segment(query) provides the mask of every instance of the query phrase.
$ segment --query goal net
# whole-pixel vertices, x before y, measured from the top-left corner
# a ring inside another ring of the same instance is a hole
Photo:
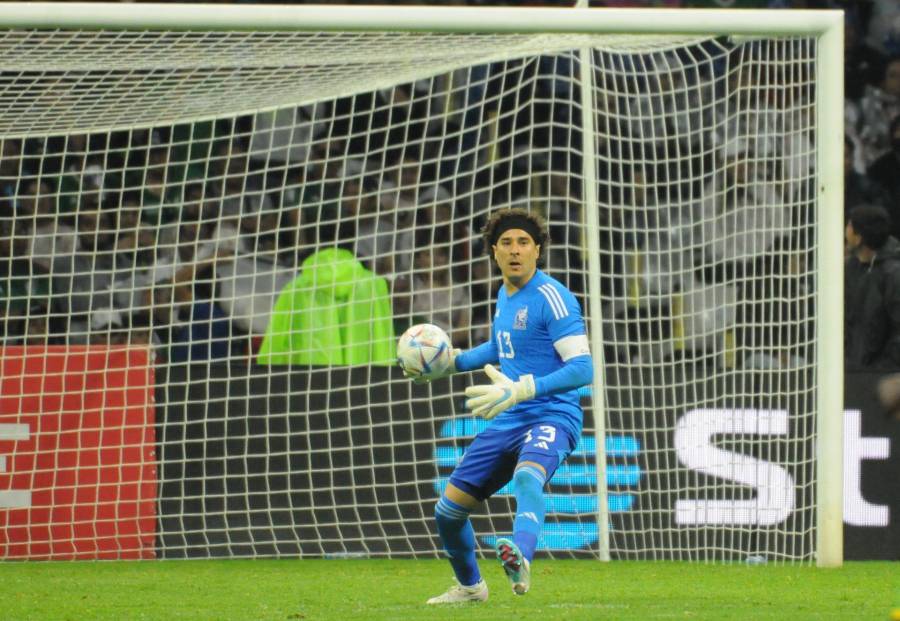
[[[548,556],[638,559],[812,561],[822,516],[817,446],[822,441],[823,367],[821,274],[823,211],[822,135],[821,42],[816,32],[737,38],[720,33],[671,35],[561,32],[490,33],[491,26],[438,28],[453,10],[431,19],[436,28],[353,27],[339,10],[332,28],[305,29],[302,6],[279,28],[236,27],[215,29],[188,19],[178,28],[108,25],[76,13],[83,28],[35,24],[6,28],[0,36],[0,335],[0,555],[4,558],[100,558],[434,556],[441,552],[432,521],[434,503],[471,438],[488,424],[465,411],[462,390],[480,374],[414,387],[393,364],[395,337],[415,322],[440,324],[463,349],[487,340],[499,280],[478,234],[492,209],[519,206],[543,214],[552,237],[544,269],[579,296],[602,374],[584,394],[585,424],[579,446],[546,487],[547,518],[538,550]],[[480,547],[511,529],[512,489],[505,487],[472,516]],[[24,23],[3,6],[0,21]],[[381,9],[385,21],[403,13]]]

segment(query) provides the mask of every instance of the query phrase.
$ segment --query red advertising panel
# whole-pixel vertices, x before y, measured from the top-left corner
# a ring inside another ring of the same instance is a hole
[[[0,558],[63,559],[133,559],[154,557],[156,526],[156,473],[153,376],[149,350],[124,346],[30,346],[0,348]]]

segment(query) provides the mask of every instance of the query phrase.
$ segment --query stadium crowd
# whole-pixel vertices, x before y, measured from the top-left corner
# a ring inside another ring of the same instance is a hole
[[[548,268],[576,293],[583,293],[586,258],[582,253],[580,161],[569,145],[579,144],[572,62],[538,62],[528,133],[520,131],[518,107],[524,66],[508,63],[471,68],[468,89],[451,91],[453,101],[433,95],[440,80],[453,84],[454,74],[299,108],[175,126],[1,141],[0,162],[0,334],[5,344],[153,343],[160,361],[196,361],[255,357],[280,292],[319,250],[337,245],[352,252],[366,270],[388,281],[395,331],[424,319],[446,327],[461,348],[488,338],[490,265],[479,242],[480,215],[499,203],[539,208],[552,224]],[[703,166],[720,172],[687,182],[668,168],[637,165],[657,154],[685,151],[717,136],[653,127],[658,98],[632,92],[626,104],[646,111],[643,124],[601,144],[600,203],[620,207],[603,211],[602,252],[603,292],[611,348],[606,357],[635,360],[710,350],[708,325],[675,325],[670,299],[679,290],[682,305],[730,316],[697,319],[725,327],[758,325],[733,336],[750,353],[734,364],[763,368],[791,368],[807,363],[810,325],[802,304],[812,275],[806,271],[808,221],[797,207],[811,201],[812,135],[798,128],[809,119],[789,118],[759,102],[737,101],[748,93],[765,91],[763,74],[742,73],[726,82],[720,104],[759,108],[736,122],[778,129],[763,154],[765,141],[722,140]],[[847,334],[856,342],[900,342],[900,319],[882,291],[900,284],[900,189],[900,9],[892,2],[751,2],[755,5],[846,9],[845,210],[854,234],[872,252],[860,254],[848,239],[848,271],[856,279],[848,291]],[[697,104],[700,88],[680,88],[686,94],[669,123],[714,128],[703,116],[717,111]],[[850,366],[900,368],[900,349],[847,349]],[[632,346],[634,331],[677,338],[669,351]],[[653,2],[656,6],[713,6],[715,0]],[[484,101],[495,101],[496,127],[483,123]],[[612,113],[626,101],[611,97],[597,105]],[[808,97],[800,88],[774,103],[796,109],[789,97]],[[739,287],[728,283],[743,270],[756,276]],[[457,110],[452,126],[441,125],[445,109]],[[780,309],[765,301],[774,295],[788,301]],[[591,6],[642,4],[633,2],[591,2]],[[778,160],[780,172],[756,164]],[[640,292],[651,303],[631,303]],[[788,239],[778,231],[800,231]],[[695,239],[710,241],[697,251]],[[691,202],[689,210],[669,208]]]

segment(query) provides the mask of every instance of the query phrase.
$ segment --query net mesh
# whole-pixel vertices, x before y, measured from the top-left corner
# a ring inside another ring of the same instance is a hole
[[[615,35],[576,36],[528,35],[452,35],[436,33],[330,33],[284,32],[260,33],[119,31],[97,32],[6,31],[0,42],[0,81],[4,113],[0,114],[0,131],[7,135],[100,130],[155,125],[291,106],[387,88],[472,65],[594,46],[615,46],[628,49],[650,51],[693,39],[652,36],[637,38]]]
[[[600,550],[597,449],[604,458],[612,558],[735,559],[758,553],[784,560],[810,560],[813,550],[814,343],[813,339],[815,42],[801,37],[759,41],[621,36],[7,31],[0,40],[0,153],[3,337],[0,413],[5,558],[344,556],[434,556],[441,549],[431,524],[433,504],[471,437],[486,424],[466,413],[460,398],[468,376],[414,387],[393,366],[394,337],[417,321],[440,324],[463,349],[487,340],[498,281],[478,233],[493,208],[523,205],[547,218],[552,240],[544,269],[576,293],[587,316],[599,304],[605,368],[603,406],[606,432],[598,448],[589,390],[583,438],[546,490],[548,515],[539,550],[554,557],[595,556]],[[588,290],[583,165],[597,164],[601,290]],[[480,546],[511,529],[512,497],[508,486],[473,516]],[[590,58],[595,150],[585,161],[580,63]]]

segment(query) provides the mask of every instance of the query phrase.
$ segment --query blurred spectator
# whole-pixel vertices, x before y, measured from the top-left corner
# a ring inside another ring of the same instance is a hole
[[[900,57],[889,60],[883,65],[876,83],[867,85],[865,92],[859,103],[847,102],[845,118],[848,132],[860,146],[860,155],[864,167],[868,167],[879,157],[891,148],[890,122],[900,113]]]
[[[142,281],[144,271],[153,266],[157,259],[156,232],[154,228],[140,223],[140,197],[133,193],[125,194],[122,206],[115,213],[117,217],[117,233],[114,247],[116,272],[113,285],[116,305],[122,308],[130,308],[134,303],[133,293],[137,282]]]
[[[402,207],[391,197],[382,202],[366,197],[360,197],[359,210],[356,221],[356,234],[355,255],[377,274],[391,280],[409,273],[414,245],[414,233],[412,229],[414,208]]]
[[[236,257],[233,261],[220,262],[216,267],[216,303],[227,315],[237,333],[249,337],[250,354],[256,348],[260,339],[266,332],[270,324],[274,308],[282,291],[296,276],[296,269],[280,266],[266,259],[248,255]]]
[[[237,339],[239,334],[249,338],[242,347],[232,347],[233,352],[252,353],[256,337],[262,337],[269,324],[273,308],[280,292],[296,276],[296,266],[279,264],[279,226],[281,219],[277,210],[264,208],[254,213],[246,213],[240,219],[236,237],[231,237],[230,226],[217,228],[215,239],[211,243],[216,251],[206,259],[214,265],[214,294],[216,308],[194,307],[191,321],[197,321],[200,315],[208,315],[209,321],[217,322],[220,309],[230,318],[233,338]]]
[[[14,235],[16,225],[23,226],[25,221],[15,221],[12,217],[12,210],[7,202],[0,209],[0,316],[4,319],[0,323],[0,339],[7,344],[13,344],[23,337],[30,328],[31,318],[40,315],[46,316],[49,297],[49,279],[32,264],[29,257],[29,238],[25,235]]]
[[[47,183],[32,178],[23,180],[18,209],[17,227],[22,226],[21,234],[27,237],[30,257],[35,268],[51,276],[52,290],[51,310],[70,321],[69,327],[60,329],[70,332],[72,342],[85,342],[88,335],[88,317],[94,307],[111,306],[110,290],[113,277],[115,232],[108,212],[86,207],[69,218],[58,217],[55,198]],[[75,226],[70,225],[73,217]]]
[[[494,289],[493,272],[491,260],[482,249],[482,243],[479,239],[473,246],[472,251],[471,276],[469,297],[472,301],[471,318],[470,343],[476,344],[492,340],[491,329],[492,316],[491,307],[491,301],[494,297]]]
[[[417,205],[414,215],[414,239],[416,248],[420,248],[434,244],[449,244],[451,262],[454,280],[461,282],[469,281],[468,262],[471,257],[471,230],[468,219],[457,209],[451,192],[442,185],[435,184],[421,189],[418,194]]]
[[[716,366],[726,366],[731,363],[726,359],[725,335],[733,329],[736,323],[738,293],[737,288],[732,282],[718,282],[709,280],[697,273],[686,277],[681,294],[681,309],[672,318],[677,327],[673,329],[675,351],[690,357],[704,357],[711,353],[716,353]],[[652,324],[644,326],[645,334],[639,350],[640,360],[651,362],[658,361],[657,355],[667,355],[671,352],[662,350],[654,343],[658,338],[657,334],[661,327]]]
[[[272,317],[256,360],[261,364],[340,365],[368,364],[391,365],[395,362],[395,341],[387,281],[368,271],[347,249],[329,248],[318,252],[305,260],[299,275],[281,291],[272,313]]]
[[[188,184],[174,243],[170,253],[158,254],[155,261],[116,284],[121,295],[132,300],[131,307],[138,311],[134,323],[139,328],[150,327],[159,357],[172,362],[183,362],[227,358],[232,352],[232,324],[227,314],[214,301],[218,268],[234,260],[234,255],[240,244],[237,218],[225,218],[218,222],[213,219],[218,209],[218,201],[203,201],[202,185]]]
[[[805,270],[801,252],[795,239],[779,238],[767,254],[756,259],[745,277],[741,279],[737,318],[735,323],[736,343],[743,355],[740,363],[744,368],[759,369],[785,369],[798,368],[806,364],[807,345],[813,342],[813,299],[803,277]]]
[[[867,173],[868,178],[871,183],[884,189],[886,197],[880,204],[887,209],[892,221],[891,233],[896,237],[900,238],[900,114],[891,120],[890,127],[891,149],[873,162]],[[897,62],[898,69],[900,69],[900,62]]]
[[[180,200],[178,189],[173,182],[169,158],[169,148],[165,146],[157,146],[150,148],[148,153],[143,178],[140,182],[133,182],[131,187],[141,188],[141,217],[142,221],[152,226],[159,226],[171,223],[178,219],[178,204]]]
[[[122,195],[121,203],[115,211],[117,233],[117,237],[127,236],[129,235],[136,236],[141,228],[141,219],[140,196],[135,192],[130,192]]]
[[[66,214],[74,213],[82,206],[93,209],[106,205],[110,188],[115,182],[107,178],[106,166],[103,155],[89,152],[91,139],[87,134],[73,134],[65,137],[59,183],[59,212]]]
[[[252,214],[264,209],[271,209],[274,205],[266,187],[265,174],[251,166],[252,161],[248,152],[239,139],[219,141],[214,147],[213,160],[215,167],[211,172],[215,174],[210,180],[211,195],[221,198],[221,214],[231,217],[238,217],[243,214]]]
[[[890,235],[891,223],[887,211],[881,207],[862,205],[851,210],[846,228],[846,247],[849,255],[845,261],[845,316],[844,321],[845,361],[849,369],[873,368],[877,369],[900,368],[900,242]]]
[[[886,189],[879,183],[867,176],[856,171],[853,165],[856,147],[854,143],[849,137],[845,135],[844,148],[844,206],[845,222],[850,210],[854,207],[861,204],[872,204],[887,208],[890,200]],[[893,222],[900,222],[900,217],[892,217]]]
[[[584,291],[583,268],[581,258],[583,243],[582,235],[583,229],[579,192],[574,188],[571,177],[564,172],[551,170],[548,176],[548,196],[546,208],[546,218],[548,223],[551,243],[547,249],[545,271],[561,281],[571,291],[577,294]]]
[[[276,247],[277,255],[276,259],[280,264],[296,268],[305,259],[308,242],[305,235],[306,223],[303,219],[303,209],[298,205],[283,205],[278,212],[279,221],[275,233],[276,237]]]
[[[894,0],[871,0],[872,10],[871,17],[868,23],[867,43],[886,55],[900,56],[900,5]]]
[[[751,145],[746,140],[733,140],[723,148],[717,176],[703,188],[702,207],[699,222],[707,252],[718,259],[729,262],[753,260],[767,252],[772,244],[782,231],[789,229],[790,214],[775,184],[769,181],[764,159],[756,157]]]
[[[166,362],[171,361],[172,347],[177,344],[176,334],[183,328],[180,318],[181,304],[176,301],[174,294],[174,287],[170,281],[155,282],[142,292],[143,298],[138,315],[139,319],[137,323],[142,324],[145,320],[151,328],[154,339],[158,342],[157,353]]]
[[[57,344],[57,339],[51,336],[50,321],[48,314],[48,309],[46,305],[39,305],[30,307],[22,343],[25,345],[36,345],[43,346],[51,344]]]
[[[247,240],[252,252],[257,256],[263,256],[276,261],[279,248],[279,230],[281,219],[279,211],[269,205],[268,208],[258,210],[254,212],[245,212],[240,221],[240,227],[243,238]]]
[[[862,8],[863,2],[845,7],[845,25],[844,32],[845,36],[844,55],[845,95],[848,100],[857,101],[863,96],[867,84],[874,83],[879,79],[877,73],[886,61],[885,55],[867,43],[865,38],[868,21]]]
[[[446,331],[456,347],[467,347],[471,320],[471,301],[467,286],[452,282],[448,245],[444,243],[419,250],[415,257],[415,267],[410,290],[410,312],[412,317],[408,325],[425,322],[437,325]]]
[[[324,103],[292,108],[284,108],[255,113],[253,123],[253,132],[250,139],[249,149],[251,158],[264,165],[279,166],[295,165],[308,159],[310,144],[314,137],[322,133],[325,129],[327,114]]]
[[[30,220],[34,219],[45,223],[57,213],[55,196],[55,192],[48,181],[39,179],[35,177],[25,177],[20,180],[17,196],[17,216]]]
[[[386,172],[379,186],[380,190],[379,199],[384,210],[397,210],[405,212],[416,208],[419,198],[422,167],[420,149],[416,149],[416,154],[407,153],[392,170]]]
[[[101,345],[120,345],[129,343],[129,333],[128,326],[124,325],[124,320],[121,312],[110,308],[98,308],[92,312],[90,319],[90,335],[89,340],[90,344]]]
[[[16,196],[20,178],[23,176],[22,163],[22,143],[20,139],[3,139],[0,143],[0,198],[10,199]]]
[[[76,242],[70,253],[59,247],[54,249],[51,266],[53,301],[53,310],[69,316],[69,342],[84,343],[89,337],[89,319],[93,311],[100,308],[114,308],[113,285],[115,273],[115,262],[114,245],[116,238],[112,229],[109,212],[95,209],[83,209],[76,213]]]
[[[201,362],[226,359],[230,357],[233,340],[231,321],[226,313],[212,301],[195,301],[190,307],[190,317],[173,332],[169,360],[173,362]]]

